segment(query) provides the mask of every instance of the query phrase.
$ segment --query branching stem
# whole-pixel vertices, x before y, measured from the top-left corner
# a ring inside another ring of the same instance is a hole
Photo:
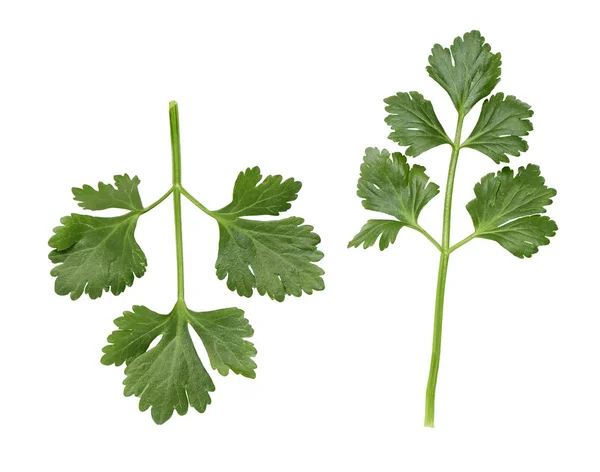
[[[463,111],[459,111],[454,143],[452,149],[445,194],[441,251],[439,264],[434,317],[434,324],[432,350],[429,376],[427,385],[426,394],[425,419],[424,423],[426,427],[434,427],[435,405],[435,396],[440,358],[444,301],[446,280],[450,251],[451,253],[450,242],[451,216],[453,188],[458,159],[463,122],[465,114]]]

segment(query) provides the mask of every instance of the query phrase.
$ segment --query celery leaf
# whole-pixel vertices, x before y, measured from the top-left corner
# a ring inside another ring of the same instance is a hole
[[[51,275],[55,277],[55,292],[60,295],[70,294],[70,298],[76,301],[84,292],[94,299],[100,297],[103,291],[110,291],[115,295],[122,293],[127,287],[132,285],[135,277],[142,277],[146,271],[147,261],[145,255],[135,239],[134,235],[139,213],[129,213],[121,216],[107,218],[76,214],[72,214],[61,219],[62,226],[54,228],[54,234],[47,243],[54,249],[49,255],[50,260],[56,265],[51,271]]]
[[[467,204],[467,209],[472,219],[475,229],[474,237],[494,240],[518,258],[529,257],[538,252],[539,246],[550,244],[549,238],[555,235],[558,228],[555,222],[548,217],[539,215],[546,212],[546,206],[552,203],[551,198],[556,195],[556,190],[546,186],[538,166],[530,164],[526,167],[520,167],[516,175],[512,169],[505,167],[496,174],[491,173],[483,177],[481,181],[475,185],[476,198]]]
[[[452,144],[437,117],[430,101],[425,99],[420,93],[414,91],[409,93],[400,92],[393,96],[387,98],[383,101],[388,105],[385,109],[389,114],[384,121],[394,130],[388,137],[403,146],[409,146],[404,153],[409,156],[417,156],[430,149],[443,144]]]
[[[234,187],[232,202],[220,210],[208,213],[217,220],[220,230],[219,251],[216,263],[216,270],[219,280],[227,279],[227,288],[249,298],[255,288],[261,296],[266,294],[277,301],[283,301],[286,295],[300,296],[304,292],[308,294],[324,289],[323,270],[315,264],[324,256],[317,248],[320,238],[302,218],[291,217],[280,220],[263,221],[241,218],[239,216],[256,216],[261,215],[276,216],[290,208],[290,202],[296,199],[301,183],[290,179],[284,181],[280,176],[268,176],[261,182],[260,168],[256,167],[239,174]]]
[[[219,213],[236,217],[245,216],[268,215],[276,216],[291,208],[290,202],[295,200],[303,184],[291,178],[284,181],[280,175],[269,175],[261,182],[262,176],[258,167],[253,168],[247,168],[245,172],[240,172],[234,185],[232,202],[220,210]]]
[[[362,199],[363,206],[368,210],[382,212],[394,217],[399,221],[387,220],[370,220],[350,242],[347,247],[358,247],[362,243],[364,248],[372,246],[381,234],[379,249],[383,250],[395,241],[398,231],[404,226],[418,228],[418,218],[424,206],[439,193],[439,186],[429,181],[429,177],[425,173],[425,167],[418,165],[409,166],[405,156],[400,153],[390,154],[385,148],[381,151],[377,148],[367,148],[365,154],[358,183],[357,195]]]
[[[207,351],[212,367],[224,376],[231,370],[247,377],[254,378],[256,365],[252,359],[257,354],[254,345],[244,339],[253,336],[252,328],[244,317],[244,312],[236,307],[206,312],[194,312],[188,309],[183,301],[179,301],[169,315],[161,315],[143,306],[134,306],[132,312],[126,312],[114,321],[118,328],[108,338],[109,344],[103,350],[102,363],[120,365],[126,362],[125,396],[135,395],[140,398],[140,410],[144,411],[150,408],[153,420],[158,424],[164,424],[176,410],[181,415],[185,414],[190,406],[202,413],[211,402],[210,395],[216,388],[198,355],[189,332],[189,323],[200,337]],[[156,346],[148,350],[151,343],[160,335],[160,339]]]
[[[462,146],[477,150],[488,156],[496,163],[509,162],[508,155],[519,157],[521,152],[527,151],[528,147],[527,143],[521,136],[527,136],[533,127],[529,118],[534,114],[529,105],[510,95],[505,97],[503,93],[498,93],[483,102],[480,116],[472,132]]]
[[[139,178],[135,175],[132,180],[128,174],[114,176],[115,186],[111,184],[98,183],[98,191],[89,185],[85,185],[81,188],[73,188],[72,190],[75,200],[80,202],[79,206],[85,209],[92,210],[102,210],[110,208],[117,208],[135,211],[142,210],[143,207],[139,193],[138,186],[140,182]]]
[[[379,248],[382,251],[395,242],[398,232],[405,225],[398,221],[388,220],[371,219],[363,226],[358,234],[348,243],[348,247],[358,247],[362,244],[365,249],[374,245],[379,237]]]
[[[450,49],[444,48],[438,44],[434,45],[429,60],[429,65],[426,69],[430,76],[447,91],[455,107],[459,112],[468,113],[476,103],[491,93],[500,79],[501,67],[501,57],[500,53],[492,54],[489,45],[479,31],[472,31],[461,37],[456,37]]]

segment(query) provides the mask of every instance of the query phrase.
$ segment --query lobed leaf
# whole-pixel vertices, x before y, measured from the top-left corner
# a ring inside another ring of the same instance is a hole
[[[133,312],[126,312],[114,321],[118,328],[108,338],[109,344],[103,350],[102,363],[120,365],[126,362],[125,396],[135,395],[140,398],[140,409],[144,411],[150,408],[153,420],[158,424],[164,424],[176,410],[181,415],[185,414],[190,406],[202,413],[211,402],[209,393],[215,390],[214,384],[199,358],[189,333],[188,324],[192,326],[201,338],[207,350],[212,367],[225,376],[230,370],[254,379],[256,365],[251,358],[257,354],[253,344],[243,339],[252,336],[253,330],[243,315],[243,311],[236,308],[230,308],[208,312],[194,312],[188,309],[183,302],[178,302],[169,315],[161,315],[141,306],[134,306]],[[160,340],[156,346],[149,350],[150,343],[160,335]]]
[[[367,148],[365,152],[364,161],[361,167],[361,173],[358,183],[357,195],[363,199],[362,204],[366,209],[385,213],[395,217],[405,225],[415,226],[420,213],[426,204],[439,193],[439,186],[429,181],[429,177],[425,173],[425,168],[419,165],[410,166],[407,162],[406,157],[400,153],[393,153],[390,159],[390,154],[385,148],[381,152],[376,148]]]
[[[303,225],[304,220],[295,216],[281,220],[271,221],[256,221],[239,218],[234,220],[219,219],[220,238],[219,245],[219,252],[216,265],[218,279],[226,279],[228,288],[242,296],[250,297],[255,287],[260,295],[266,294],[277,301],[283,301],[286,295],[301,296],[302,292],[309,294],[324,289],[323,275],[324,271],[314,263],[322,259],[323,253],[316,249],[320,239],[313,231],[313,226]]]
[[[205,411],[207,406],[211,401],[209,393],[215,390],[214,384],[199,358],[194,346],[186,323],[178,323],[175,318],[166,325],[166,330],[160,341],[155,347],[134,359],[125,369],[126,378],[124,382],[125,387],[124,392],[125,396],[135,395],[140,398],[139,409],[144,412],[150,407],[153,420],[158,424],[164,424],[172,415],[175,409],[180,416],[186,414],[190,405],[201,413]]]
[[[475,237],[494,240],[518,258],[529,257],[538,252],[538,247],[549,243],[549,238],[555,235],[557,228],[556,223],[549,218],[539,214],[546,212],[546,206],[552,203],[551,198],[556,195],[556,190],[546,186],[538,166],[530,164],[526,167],[520,167],[516,175],[508,166],[504,168],[496,174],[489,174],[483,177],[481,181],[475,185],[476,198],[467,204],[467,209],[472,219],[475,229]]]
[[[122,293],[126,287],[131,286],[135,278],[144,276],[147,264],[146,257],[135,239],[134,234],[139,214],[131,213],[117,217],[105,218],[78,214],[72,214],[61,219],[62,226],[54,228],[55,233],[50,239],[48,244],[55,249],[49,253],[50,260],[56,265],[51,271],[51,275],[56,277],[55,292],[60,295],[70,294],[70,298],[76,301],[84,292],[94,299],[100,297],[103,291],[110,291],[115,295]]]
[[[362,244],[365,249],[374,245],[379,237],[379,248],[382,251],[395,242],[399,230],[405,225],[399,221],[389,220],[377,220],[371,219],[362,227],[360,232],[348,243],[348,247],[358,247]]]
[[[249,378],[255,378],[256,363],[251,359],[256,355],[256,350],[253,344],[245,339],[253,336],[254,332],[248,321],[244,316],[243,310],[236,308],[227,308],[208,312],[194,312],[188,309],[188,321],[200,337],[208,353],[212,368],[216,370],[222,375],[226,376],[231,371]]]
[[[528,147],[527,143],[521,136],[527,136],[533,127],[529,118],[534,114],[529,105],[510,95],[505,98],[503,93],[498,93],[485,100],[482,106],[480,116],[472,132],[462,146],[477,150],[488,156],[496,163],[509,162],[508,155],[519,157],[521,152],[527,151]]]
[[[429,177],[425,173],[425,168],[418,165],[409,166],[405,156],[400,153],[390,154],[385,148],[381,152],[376,148],[367,148],[365,154],[358,183],[358,196],[363,199],[362,204],[366,209],[385,213],[395,217],[399,221],[385,220],[370,220],[364,225],[359,233],[349,242],[348,247],[358,247],[361,243],[365,249],[374,245],[378,237],[381,237],[379,246],[382,251],[394,242],[399,231],[403,226],[418,227],[418,216],[427,203],[439,193],[439,186],[429,181]]]
[[[289,202],[295,201],[302,184],[292,178],[285,180],[279,175],[269,175],[260,183],[262,177],[259,167],[247,168],[245,172],[240,172],[234,185],[232,202],[217,212],[237,217],[243,216],[272,215],[276,216],[292,207]]]
[[[538,252],[538,247],[549,244],[549,238],[555,235],[558,228],[555,222],[546,216],[534,215],[516,219],[491,231],[479,233],[478,237],[495,241],[514,255],[520,258],[529,257]]]
[[[459,112],[468,113],[475,104],[485,97],[490,94],[500,80],[501,66],[501,54],[491,54],[491,48],[479,31],[473,31],[455,39],[450,49],[444,48],[438,44],[434,45],[429,60],[429,65],[426,69],[430,76],[447,91],[455,107]]]
[[[317,248],[320,239],[311,226],[303,225],[304,219],[293,217],[281,220],[261,221],[245,219],[239,216],[277,215],[291,207],[290,202],[296,199],[302,184],[292,179],[283,180],[281,176],[267,176],[262,182],[259,168],[255,167],[239,174],[234,187],[232,202],[220,210],[209,213],[218,221],[220,233],[219,251],[216,263],[217,275],[220,280],[227,279],[227,287],[242,296],[250,297],[256,287],[258,293],[282,302],[286,295],[300,296],[303,292],[310,294],[315,290],[324,290],[323,270],[315,264],[324,256]]]
[[[169,316],[161,315],[150,310],[144,306],[134,306],[132,311],[127,311],[120,317],[114,320],[115,324],[119,329],[112,332],[107,339],[110,344],[103,348],[104,354],[101,359],[102,364],[107,365],[113,364],[119,366],[132,360],[147,351],[148,348],[154,339],[164,333],[168,324],[173,321]]]
[[[388,137],[403,146],[409,146],[405,151],[408,156],[417,156],[430,149],[443,144],[452,144],[437,117],[430,101],[425,99],[420,93],[414,91],[409,93],[400,92],[393,96],[387,98],[383,101],[388,105],[385,109],[389,114],[384,120],[394,130]]]
[[[111,184],[98,183],[98,191],[89,185],[85,185],[81,188],[73,188],[72,190],[75,200],[80,202],[79,206],[85,209],[92,210],[102,210],[112,208],[119,208],[134,211],[144,210],[139,193],[138,186],[140,182],[139,178],[135,175],[132,180],[128,174],[114,176],[115,186]]]

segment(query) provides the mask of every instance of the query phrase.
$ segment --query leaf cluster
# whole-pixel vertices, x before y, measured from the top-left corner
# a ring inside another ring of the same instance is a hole
[[[440,192],[438,185],[429,181],[424,167],[417,165],[410,166],[405,155],[415,157],[439,145],[449,145],[456,156],[462,148],[474,149],[491,158],[497,164],[510,162],[510,156],[518,157],[529,148],[524,138],[534,129],[530,120],[533,112],[528,104],[502,92],[489,96],[500,81],[501,57],[499,53],[492,53],[489,45],[477,30],[456,38],[449,49],[437,44],[433,47],[426,70],[431,77],[446,90],[458,113],[460,123],[479,101],[484,99],[477,122],[468,137],[463,141],[450,139],[436,115],[433,104],[418,92],[400,92],[384,100],[388,114],[384,121],[393,129],[388,138],[406,148],[405,154],[372,148],[366,148],[359,180],[357,193],[366,209],[390,215],[396,219],[370,219],[349,243],[349,247],[371,247],[379,241],[379,247],[382,251],[395,241],[400,229],[405,226],[421,232],[441,250],[446,250],[418,224],[418,218],[425,205]],[[538,166],[520,167],[516,174],[508,167],[487,175],[475,187],[475,199],[466,205],[473,222],[475,232],[454,246],[446,249],[450,252],[473,238],[481,238],[495,241],[517,257],[529,257],[538,251],[539,246],[546,245],[557,230],[556,223],[547,216],[542,216],[556,191],[546,186]]]
[[[246,339],[253,335],[253,330],[240,308],[229,308],[200,312],[191,311],[182,299],[178,299],[172,311],[168,315],[159,314],[144,306],[135,306],[114,321],[118,328],[109,336],[102,360],[102,364],[126,365],[125,394],[139,397],[141,411],[149,409],[155,422],[162,425],[176,411],[182,415],[191,407],[202,413],[211,402],[210,393],[215,389],[212,379],[200,360],[190,334],[190,327],[197,333],[208,354],[212,368],[224,376],[231,372],[250,378],[255,378],[255,346]],[[184,189],[179,190],[203,211],[216,220],[220,233],[216,270],[219,279],[226,279],[227,288],[249,298],[255,291],[281,302],[287,295],[297,296],[324,289],[323,270],[316,264],[324,255],[316,248],[321,239],[302,218],[292,217],[281,219],[257,220],[256,216],[276,217],[290,208],[301,187],[301,183],[292,179],[283,180],[279,175],[262,177],[258,166],[239,173],[234,186],[232,201],[219,210],[208,210]],[[75,213],[62,218],[48,244],[53,248],[48,257],[55,265],[51,272],[55,279],[55,292],[75,300],[85,294],[94,299],[109,291],[115,295],[122,293],[146,272],[147,258],[134,237],[138,219],[169,196],[174,188],[148,207],[143,206],[138,188],[141,180],[124,175],[114,176],[114,184],[99,183],[97,188],[88,185],[72,189],[75,201],[85,210],[126,209],[120,216],[107,217]],[[149,347],[158,338],[158,344]]]

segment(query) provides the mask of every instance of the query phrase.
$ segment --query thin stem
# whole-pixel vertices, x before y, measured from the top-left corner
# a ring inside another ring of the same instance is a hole
[[[184,301],[184,276],[183,253],[182,221],[181,212],[181,156],[180,141],[179,124],[178,107],[176,101],[171,101],[169,104],[170,130],[171,134],[172,160],[173,186],[174,213],[175,217],[176,250],[177,266],[177,287],[178,301]]]
[[[200,202],[188,192],[185,188],[181,187],[180,190],[181,194],[182,194],[192,203],[204,212],[209,215],[215,217],[215,213],[210,210],[207,208]]]
[[[477,233],[472,233],[472,234],[455,244],[449,249],[449,253],[451,253],[473,239],[477,236]]]
[[[161,203],[173,193],[173,187],[171,187],[165,194],[156,201],[147,207],[144,208],[141,213],[146,213],[148,212],[157,206]]]
[[[443,221],[442,241],[436,292],[432,349],[430,368],[426,392],[425,419],[424,423],[426,427],[434,427],[435,405],[435,397],[441,350],[441,345],[443,313],[446,279],[450,252],[450,240],[451,218],[452,200],[454,181],[458,159],[464,115],[464,111],[459,111],[455,137],[450,161],[445,195]]]
[[[460,148],[460,144],[462,129],[464,118],[464,112],[459,112],[453,148],[450,161],[445,196],[443,222],[442,247],[449,250],[450,242],[450,232],[451,218],[452,200],[454,181]]]
[[[418,224],[412,228],[419,232],[423,235],[440,251],[442,251],[442,248],[440,244],[423,228],[419,225]]]
[[[435,403],[435,396],[441,349],[442,323],[445,289],[449,255],[450,254],[442,252],[440,256],[436,294],[433,338],[429,377],[427,385],[426,396],[425,418],[424,425],[427,427],[434,427]]]
[[[172,173],[173,185],[174,187],[181,184],[181,156],[180,139],[179,124],[178,105],[176,101],[171,101],[169,104],[170,130],[172,154]]]

